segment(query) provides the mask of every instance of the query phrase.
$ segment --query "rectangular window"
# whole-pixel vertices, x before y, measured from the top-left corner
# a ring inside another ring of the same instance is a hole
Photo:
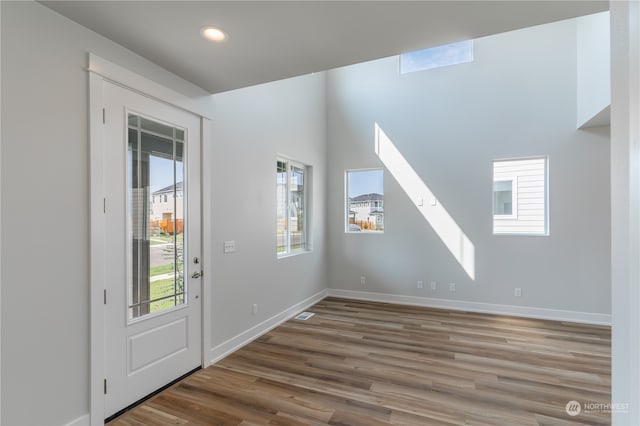
[[[540,235],[548,235],[548,177],[547,157],[533,158],[506,160],[497,160],[493,162],[493,234]]]
[[[473,39],[464,41],[411,52],[405,53],[400,55],[400,74],[404,74],[414,72],[463,63],[472,62],[474,58],[473,43]]]
[[[276,186],[277,222],[276,226],[277,240],[277,255],[281,256],[303,252],[308,250],[308,216],[309,195],[308,184],[310,172],[310,167],[285,159],[277,159]]]
[[[368,170],[348,170],[345,175],[346,191],[346,203],[345,232],[350,233],[382,233],[384,230],[384,204],[383,169],[370,169]]]

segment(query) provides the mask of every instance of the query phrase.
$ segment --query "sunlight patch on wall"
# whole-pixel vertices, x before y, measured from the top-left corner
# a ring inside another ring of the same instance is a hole
[[[375,124],[375,152],[388,170],[405,192],[410,199],[464,270],[471,279],[475,280],[475,246],[420,177],[376,122]]]

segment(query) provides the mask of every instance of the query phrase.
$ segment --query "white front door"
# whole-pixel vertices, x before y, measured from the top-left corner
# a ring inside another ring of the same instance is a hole
[[[105,105],[104,149],[106,234],[105,355],[105,418],[110,416],[201,365],[201,273],[200,152],[201,134],[200,117],[104,81],[103,90]]]

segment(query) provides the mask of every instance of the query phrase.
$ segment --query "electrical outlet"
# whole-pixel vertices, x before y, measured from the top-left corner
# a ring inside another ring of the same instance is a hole
[[[435,281],[431,281],[430,285],[431,289],[432,290],[436,290],[437,288],[437,283]]]
[[[366,278],[365,276],[361,276],[360,279],[361,284],[364,284],[362,285],[366,284]]]
[[[253,304],[252,307],[252,315],[256,315],[258,311],[258,306],[257,304]]]
[[[423,281],[417,281],[417,288],[419,289],[423,289]]]
[[[514,296],[517,297],[521,297],[522,295],[522,289],[520,288],[515,288],[514,291]]]
[[[455,292],[456,290],[456,284],[454,283],[449,283],[449,288],[451,292]]]

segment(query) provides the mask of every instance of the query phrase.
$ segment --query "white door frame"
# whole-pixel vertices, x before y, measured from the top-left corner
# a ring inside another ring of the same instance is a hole
[[[202,360],[201,364],[203,368],[208,366],[211,343],[211,271],[206,268],[211,266],[206,260],[211,258],[211,171],[208,161],[203,161],[211,152],[211,134],[212,96],[194,98],[183,95],[119,66],[90,53],[89,58],[89,119],[90,205],[90,377],[90,425],[95,426],[104,425],[105,402],[104,397],[105,361],[105,337],[104,298],[106,262],[105,251],[106,220],[104,213],[105,184],[104,155],[105,143],[103,133],[103,84],[106,80],[142,95],[190,112],[201,117],[201,156],[202,245],[202,265],[203,269],[201,302],[202,306]]]

